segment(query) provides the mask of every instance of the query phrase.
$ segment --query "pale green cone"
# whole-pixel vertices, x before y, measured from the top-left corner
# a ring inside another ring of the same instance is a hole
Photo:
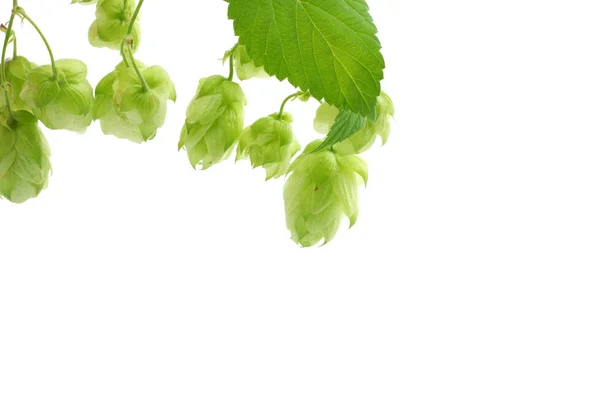
[[[72,0],[71,3],[72,4],[76,4],[89,5],[96,4],[97,2],[97,0]]]
[[[10,123],[4,119],[0,124],[0,197],[15,203],[21,203],[38,196],[41,191],[47,187],[49,174],[51,170],[50,159],[50,148],[39,127],[37,118],[27,111],[22,110],[13,112],[14,118]]]
[[[284,113],[281,118],[277,113],[260,119],[243,131],[240,140],[237,150],[237,155],[236,160],[245,159],[250,159],[253,168],[262,167],[266,170],[266,179],[279,178],[287,173],[292,158],[301,148],[293,133],[292,127],[293,117],[288,113]]]
[[[286,214],[286,224],[291,233],[292,240],[304,247],[309,247],[320,243],[327,244],[335,237],[345,216],[349,218],[351,227],[356,223],[358,216],[358,188],[361,183],[367,184],[368,176],[368,167],[366,161],[355,155],[343,155],[329,149],[313,153],[323,141],[319,140],[309,144],[303,153],[292,164],[289,169],[290,174],[284,188],[284,198]]]
[[[89,28],[88,37],[89,41],[92,46],[101,48],[104,47],[116,50],[120,50],[121,44],[127,33],[129,23],[134,13],[137,1],[132,0],[99,0],[96,7],[96,19]],[[133,42],[133,51],[137,50],[141,37],[141,31],[138,17],[136,20],[132,34]]]
[[[263,67],[257,67],[252,60],[248,54],[246,49],[244,45],[240,45],[236,47],[233,55],[236,74],[240,80],[247,80],[253,78],[268,78],[269,76],[266,72]]]
[[[27,76],[32,69],[36,67],[35,65],[22,56],[18,56],[13,59],[9,59],[5,62],[6,74],[6,80],[9,84],[8,88],[10,105],[13,111],[22,110],[32,111],[30,109],[23,101],[20,97],[21,92],[25,83]],[[0,108],[6,107],[6,98],[4,93],[0,92]]]
[[[146,67],[143,63],[135,61],[150,89],[146,90],[132,66],[128,67],[123,62],[118,65],[115,70],[103,78],[96,87],[96,97],[93,113],[94,119],[100,121],[102,131],[106,134],[111,135],[137,143],[142,143],[154,138],[159,128],[163,127],[166,117],[168,100],[176,102],[176,94],[174,85],[166,71],[158,66]]]
[[[220,75],[215,75],[200,80],[196,95],[188,107],[186,115],[186,121],[182,129],[179,148],[187,151],[190,162],[193,167],[200,166],[203,170],[223,161],[229,157],[241,135],[244,123],[244,107],[247,101],[245,96],[240,86]]]
[[[333,146],[337,152],[345,154],[357,154],[362,153],[370,149],[376,140],[377,136],[380,136],[382,140],[382,145],[385,145],[390,135],[390,119],[394,117],[394,108],[392,100],[383,90],[377,100],[376,111],[377,117],[376,121],[372,123],[367,121],[365,127],[349,138]],[[319,108],[314,123],[314,127],[316,131],[322,134],[328,134],[332,127],[339,112],[337,108],[324,102]]]
[[[31,109],[33,113],[44,125],[50,129],[58,130],[62,129],[82,133],[88,128],[92,121],[93,90],[87,79],[87,66],[79,60],[64,59],[56,61],[58,75],[55,79],[50,65],[46,65],[35,68],[29,73],[20,95],[24,103]]]

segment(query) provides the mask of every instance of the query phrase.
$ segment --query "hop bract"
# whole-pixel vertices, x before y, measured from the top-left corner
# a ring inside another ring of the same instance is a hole
[[[366,184],[368,177],[368,168],[366,162],[356,155],[343,155],[329,149],[313,153],[323,141],[315,141],[308,146],[302,155],[293,162],[289,169],[290,175],[284,187],[284,196],[287,226],[291,233],[294,241],[304,247],[312,246],[321,242],[325,244],[331,241],[338,231],[344,216],[349,217],[351,227],[356,223],[358,216],[358,188],[361,183]]]
[[[57,75],[55,77],[51,65],[37,67],[30,71],[24,84],[20,96],[23,101],[40,121],[50,129],[63,129],[81,133],[85,131],[92,121],[93,90],[87,79],[87,67],[82,61],[65,59],[56,61]]]
[[[266,72],[263,67],[257,67],[254,63],[247,52],[245,46],[239,44],[236,48],[233,54],[236,74],[240,80],[247,80],[253,78],[268,78],[269,76]]]
[[[264,167],[267,173],[266,179],[277,178],[287,173],[292,157],[302,148],[294,136],[292,129],[293,118],[290,114],[284,113],[280,118],[278,114],[273,114],[267,117],[260,119],[243,131],[237,151],[237,159],[249,158],[253,167]]]
[[[179,144],[179,149],[185,148],[192,167],[201,166],[204,170],[224,160],[229,157],[239,139],[243,129],[244,119],[244,107],[246,103],[246,97],[239,85],[218,74],[207,78],[201,79],[195,96],[188,107],[186,115],[186,120],[181,132],[181,136]]]
[[[103,78],[96,87],[96,98],[93,115],[95,120],[99,120],[104,133],[137,143],[145,142],[154,138],[158,129],[164,125],[167,113],[167,100],[176,101],[176,93],[174,85],[166,71],[158,66],[146,67],[143,63],[135,61],[147,85],[147,88],[140,79],[133,66],[128,66],[122,61],[115,70]]]
[[[47,187],[49,174],[51,169],[50,160],[50,150],[47,142],[38,126],[37,118],[29,112],[21,110],[13,112],[14,118],[10,121],[4,120],[0,122],[0,197],[15,203],[22,203],[30,199],[37,197],[40,192]]]
[[[20,110],[26,110],[31,111],[29,107],[24,103],[20,96],[23,86],[29,73],[36,66],[24,57],[18,56],[13,59],[10,59],[5,62],[6,74],[6,80],[8,84],[9,99],[11,107],[13,111]],[[4,94],[0,90],[0,108],[6,106],[6,100]]]
[[[367,121],[366,126],[351,137],[333,146],[337,152],[345,154],[358,154],[366,151],[372,147],[378,135],[382,138],[382,145],[386,143],[390,134],[390,120],[394,115],[394,107],[391,99],[383,90],[377,100],[376,110],[377,118],[374,123]],[[314,124],[315,130],[323,134],[328,134],[339,112],[337,108],[324,102],[318,109]]]
[[[136,6],[136,1],[130,0],[98,0],[96,8],[96,19],[89,28],[88,37],[90,44],[100,48],[104,47],[116,50],[121,49],[121,44],[127,33],[128,27]],[[132,45],[134,52],[138,47],[140,42],[141,34],[139,20],[138,18],[134,24],[132,35],[133,41]]]

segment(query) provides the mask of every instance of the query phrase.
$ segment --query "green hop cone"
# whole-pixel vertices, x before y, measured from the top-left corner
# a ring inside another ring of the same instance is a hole
[[[39,127],[37,118],[28,111],[21,110],[14,112],[14,118],[9,122],[5,120],[0,123],[0,197],[15,203],[21,203],[38,196],[41,191],[47,187],[49,174],[51,169],[50,160],[50,148]]]
[[[390,135],[390,120],[394,115],[394,106],[390,97],[382,91],[377,100],[376,110],[377,118],[374,123],[367,121],[365,127],[360,130],[355,134],[334,146],[336,151],[343,154],[357,154],[362,153],[370,149],[376,140],[377,136],[382,137],[382,145],[385,145]],[[314,127],[317,132],[327,135],[332,127],[339,112],[337,108],[324,102],[319,108],[314,123]]]
[[[290,174],[284,188],[284,196],[286,215],[286,223],[294,241],[304,247],[308,247],[321,243],[326,244],[334,238],[338,231],[344,216],[349,218],[351,227],[356,223],[358,216],[358,188],[361,183],[367,184],[368,176],[368,167],[366,161],[355,155],[344,155],[330,149],[314,152],[323,141],[319,140],[309,144],[303,153],[292,164],[289,170]]]
[[[89,5],[96,4],[97,0],[72,0],[71,4],[76,4]]]
[[[20,97],[21,92],[26,81],[27,76],[36,66],[24,57],[18,56],[13,59],[10,59],[5,62],[6,74],[6,80],[8,83],[9,99],[12,111],[21,110],[31,111],[30,109],[23,101]],[[0,93],[0,108],[3,108],[6,104],[6,99],[3,93]]]
[[[51,65],[46,65],[35,68],[29,73],[20,95],[21,99],[32,111],[35,116],[48,128],[56,130],[62,129],[82,133],[88,128],[92,121],[93,89],[87,79],[87,66],[79,60],[64,59],[56,61],[57,75],[55,79]]]
[[[215,75],[207,78],[201,79],[195,96],[188,107],[186,115],[186,120],[181,132],[181,136],[178,149],[186,149],[190,162],[194,167],[199,166],[206,169],[228,158],[233,150],[241,135],[244,123],[244,107],[247,102],[246,97],[240,86],[220,75]]]
[[[292,129],[293,118],[290,114],[284,113],[280,118],[278,113],[260,119],[243,131],[239,143],[236,160],[245,159],[249,158],[254,168],[263,166],[267,174],[266,179],[279,178],[287,173],[292,157],[302,148],[294,136]]]
[[[127,33],[128,27],[136,6],[136,1],[130,0],[99,0],[96,7],[96,19],[89,28],[88,37],[90,44],[95,47],[102,48],[106,47],[115,50],[120,50],[121,44]],[[132,36],[132,47],[135,52],[139,45],[141,37],[141,31],[138,17],[134,25]]]
[[[268,78],[269,76],[266,72],[263,67],[257,67],[254,63],[247,52],[245,46],[240,45],[235,48],[235,50],[233,54],[236,74],[240,80],[247,80],[253,78]]]
[[[97,86],[95,91],[96,99],[94,105],[93,118],[100,121],[102,130],[106,135],[111,135],[137,143],[142,143],[154,138],[159,128],[163,126],[166,118],[168,100],[176,102],[176,93],[174,85],[168,74],[163,68],[158,66],[146,67],[143,63],[135,61],[147,85],[146,89],[132,65],[128,67],[123,61],[109,74],[102,79]]]

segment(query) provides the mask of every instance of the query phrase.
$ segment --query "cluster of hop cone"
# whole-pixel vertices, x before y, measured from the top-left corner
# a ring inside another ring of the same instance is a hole
[[[175,87],[167,72],[159,66],[147,66],[132,56],[139,45],[140,28],[134,0],[74,0],[73,3],[96,4],[96,18],[89,30],[89,40],[92,45],[121,51],[124,60],[99,82],[94,91],[88,80],[86,64],[77,60],[53,60],[51,65],[37,66],[21,55],[5,60],[6,96],[0,96],[0,196],[18,204],[35,197],[47,186],[50,169],[50,150],[38,122],[50,129],[60,129],[83,133],[95,119],[104,133],[139,143],[153,139],[165,122],[168,101],[176,101]],[[327,243],[335,237],[345,216],[353,226],[358,216],[358,188],[368,180],[367,163],[357,155],[372,147],[379,135],[384,145],[388,138],[394,109],[391,99],[382,91],[377,101],[377,117],[353,136],[329,148],[317,151],[323,140],[312,141],[298,157],[301,147],[292,130],[292,116],[281,108],[280,112],[269,115],[244,128],[244,108],[247,102],[244,92],[231,73],[229,77],[216,75],[201,79],[196,93],[188,107],[178,149],[185,149],[193,168],[207,169],[227,159],[236,151],[236,160],[249,159],[254,168],[263,167],[269,180],[287,176],[284,191],[286,222],[294,241],[304,247]],[[243,46],[236,46],[224,55],[240,80],[268,76],[262,68],[255,66]],[[328,134],[340,110],[335,107],[323,102],[317,112],[314,125],[319,134]],[[297,93],[293,98],[309,99],[308,93]]]

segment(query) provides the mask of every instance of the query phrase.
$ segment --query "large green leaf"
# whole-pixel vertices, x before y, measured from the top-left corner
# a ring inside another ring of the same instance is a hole
[[[370,15],[368,6],[364,0],[229,0],[229,18],[234,21],[234,29],[240,43],[246,46],[250,56],[258,66],[263,66],[267,73],[281,80],[288,79],[291,84],[309,93],[320,100],[324,100],[342,110],[350,110],[370,118],[374,118],[376,99],[380,92],[380,83],[383,78],[384,61],[381,52],[381,45],[376,35],[377,30]]]

